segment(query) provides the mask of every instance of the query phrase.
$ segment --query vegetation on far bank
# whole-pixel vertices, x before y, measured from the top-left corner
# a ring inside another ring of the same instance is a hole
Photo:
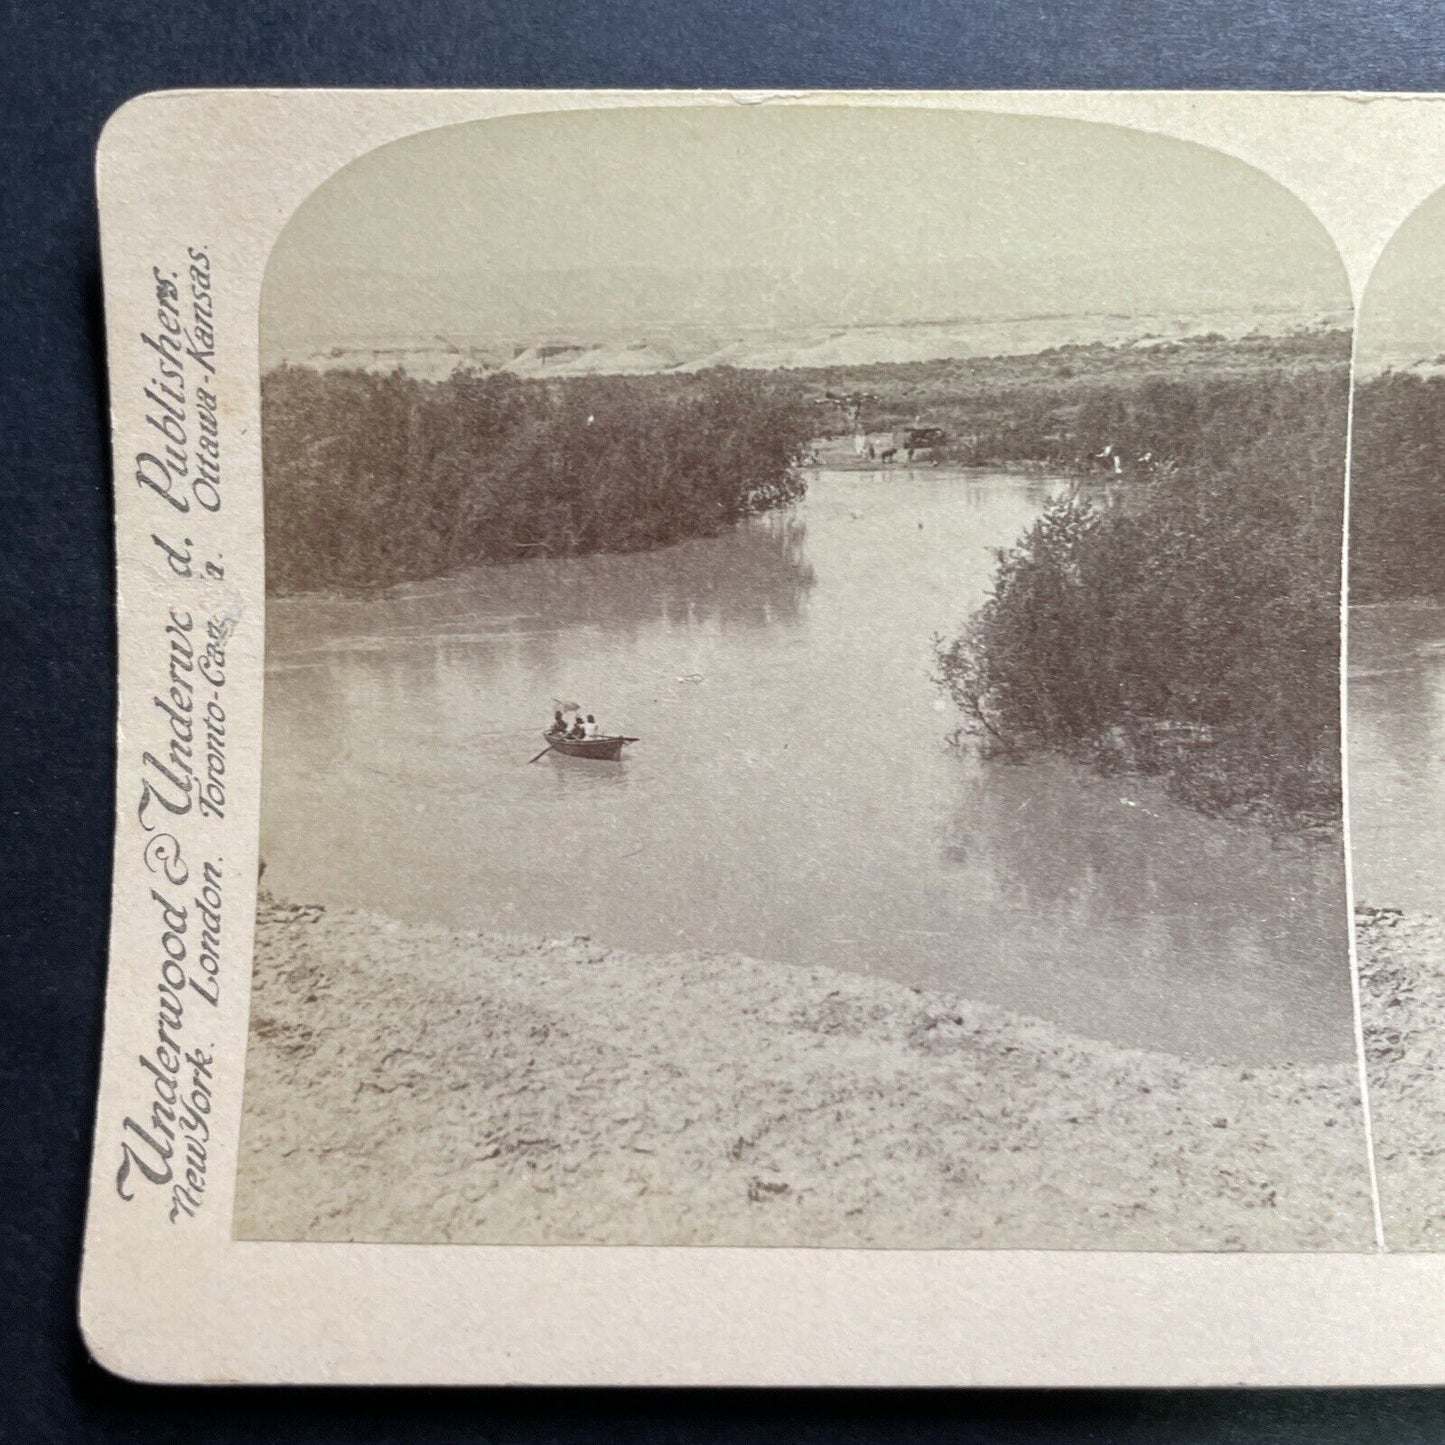
[[[887,432],[917,420],[943,429],[948,440],[927,454],[933,459],[971,466],[1028,465],[1059,471],[1087,471],[1106,447],[1130,463],[1152,452],[1152,460],[1223,465],[1240,449],[1242,433],[1266,423],[1274,389],[1284,381],[1344,375],[1350,360],[1350,335],[1342,329],[1314,328],[1279,337],[1149,339],[1138,345],[1073,344],[1030,355],[875,365],[786,373],[815,396],[824,392],[866,395],[862,425],[871,432]],[[847,425],[840,412],[831,408],[823,417],[824,429],[840,435]]]
[[[275,592],[372,587],[445,573],[468,565],[533,557],[639,550],[720,531],[744,517],[789,504],[805,491],[797,466],[817,421],[807,406],[766,374],[719,370],[696,376],[612,377],[540,382],[460,371],[444,382],[421,382],[398,372],[383,375],[282,366],[262,378],[262,408],[268,590]]]
[[[1445,416],[1445,376],[1388,372],[1356,388],[1352,452],[1350,582],[1351,601],[1361,603],[1425,599],[1445,602]]]
[[[1314,375],[1281,375],[1249,385],[1177,382],[1152,406],[1148,391],[1118,401],[1117,415],[1156,421],[1134,444],[1180,460],[1139,474],[1102,502],[1074,494],[1051,503],[1015,547],[1000,552],[993,591],[960,635],[937,643],[939,680],[987,751],[1020,757],[1045,749],[1088,760],[1102,770],[1128,769],[1159,775],[1173,796],[1206,812],[1247,813],[1290,827],[1332,827],[1340,812],[1339,590],[1348,377],[1340,368]]]

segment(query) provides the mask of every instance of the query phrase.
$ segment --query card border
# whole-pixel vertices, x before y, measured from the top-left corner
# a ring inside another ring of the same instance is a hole
[[[148,516],[127,486],[139,417],[116,399],[139,395],[133,341],[146,301],[130,272],[184,234],[208,241],[235,268],[232,356],[254,351],[260,272],[271,241],[303,197],[349,158],[424,127],[546,110],[635,105],[848,104],[1009,111],[1127,124],[1216,146],[1275,175],[1319,215],[1341,248],[1356,296],[1394,226],[1438,185],[1443,99],[1219,92],[1072,92],[168,91],[127,102],[105,127],[98,162],[116,451],[121,743],[115,897],[103,1067],[81,1299],[82,1329],[95,1356],[120,1375],[149,1380],[365,1383],[1194,1385],[1412,1383],[1440,1379],[1445,1263],[1432,1256],[1142,1255],[1049,1252],[591,1249],[453,1246],[265,1245],[230,1241],[230,1197],[219,1192],[205,1223],[182,1238],[116,1203],[110,1181],[115,1123],[125,1110],[118,1072],[134,1052],[143,988],[135,840],[126,830],[135,802],[125,743],[148,700],[147,650],[167,579],[138,562]],[[227,550],[251,580],[222,599],[243,608],[235,658],[258,679],[238,709],[240,815],[255,821],[259,780],[261,623],[258,398],[241,397],[231,413],[233,486],[253,507],[227,534]],[[194,171],[221,134],[245,138],[222,170]],[[255,828],[229,852],[241,875],[255,870]],[[252,924],[238,910],[232,968],[249,952]],[[234,1143],[241,1099],[237,1076],[231,1110],[216,1115]],[[185,1292],[145,1291],[143,1282],[163,1269]],[[1307,1339],[1296,1331],[1301,1316],[1316,1321]]]

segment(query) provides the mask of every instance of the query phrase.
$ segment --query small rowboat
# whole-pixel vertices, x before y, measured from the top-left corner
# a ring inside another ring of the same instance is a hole
[[[620,736],[605,736],[588,739],[576,739],[561,737],[543,732],[542,736],[552,749],[568,756],[597,760],[616,761],[620,759],[624,744],[639,741],[635,738]]]

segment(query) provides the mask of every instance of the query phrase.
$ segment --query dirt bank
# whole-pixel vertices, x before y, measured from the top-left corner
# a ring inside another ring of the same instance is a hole
[[[1393,1250],[1437,1250],[1445,1247],[1445,923],[1439,918],[1392,909],[1358,908],[1356,917],[1362,1010],[1377,1171],[1387,1247]]]
[[[235,1228],[241,1238],[388,1241],[1287,1250],[1369,1248],[1371,1224],[1354,1068],[1215,1066],[1073,1038],[1046,1024],[983,1005],[878,979],[715,954],[627,955],[589,943],[459,933],[262,900]]]

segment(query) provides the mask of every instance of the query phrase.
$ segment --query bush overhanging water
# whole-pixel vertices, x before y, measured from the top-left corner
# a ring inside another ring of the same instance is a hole
[[[938,677],[987,751],[1021,757],[1045,749],[1089,760],[1097,767],[1159,774],[1173,795],[1207,812],[1249,812],[1285,825],[1331,826],[1340,810],[1339,656],[1340,561],[1347,382],[1338,377],[1283,378],[1254,390],[1231,431],[1216,408],[1176,409],[1178,435],[1139,438],[1159,455],[1199,458],[1142,472],[1093,501],[1076,492],[1052,501],[1015,547],[1001,552],[992,593],[959,636],[937,643]],[[1207,418],[1212,442],[1205,448],[1186,435],[1190,417]],[[1234,444],[1225,455],[1217,439],[1233,434]]]

